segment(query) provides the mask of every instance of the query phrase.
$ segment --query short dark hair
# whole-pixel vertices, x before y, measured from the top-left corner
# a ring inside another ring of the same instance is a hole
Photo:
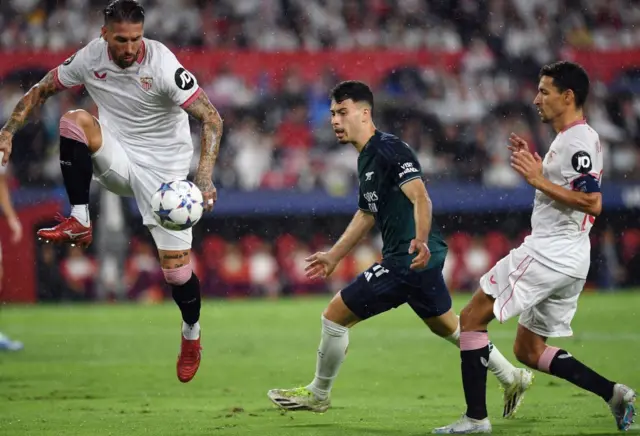
[[[583,67],[576,63],[568,61],[559,61],[542,67],[539,74],[539,79],[543,76],[552,77],[554,86],[561,92],[571,89],[575,96],[575,103],[577,108],[582,108],[586,101],[589,93],[590,81],[587,73]]]
[[[374,103],[374,99],[373,94],[369,86],[363,82],[359,81],[351,80],[349,81],[344,81],[335,86],[331,91],[330,98],[336,101],[337,103],[341,103],[346,100],[351,99],[356,103],[359,102],[366,102],[371,108],[373,111]]]
[[[122,22],[139,23],[144,23],[145,15],[143,6],[136,0],[113,0],[104,10],[105,25],[112,23]]]

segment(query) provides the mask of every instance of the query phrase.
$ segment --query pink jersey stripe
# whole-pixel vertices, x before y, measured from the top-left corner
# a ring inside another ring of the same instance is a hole
[[[197,99],[201,92],[202,93],[203,92],[202,88],[199,87],[185,102],[180,105],[180,107],[184,109],[185,108],[187,107]]]
[[[63,84],[62,83],[59,78],[58,71],[59,67],[58,67],[53,70],[54,81],[55,83],[57,88],[61,90],[67,89],[67,87]]]
[[[562,133],[573,127],[577,125],[586,124],[586,119],[583,118],[583,119],[575,121],[569,124],[563,128],[560,132],[561,133]]]
[[[513,285],[511,289],[511,294],[502,306],[500,310],[500,323],[503,323],[503,311],[505,307],[512,298],[514,294],[517,283],[523,276],[531,264],[534,260],[532,257],[531,260],[526,266],[518,278],[515,280]]]

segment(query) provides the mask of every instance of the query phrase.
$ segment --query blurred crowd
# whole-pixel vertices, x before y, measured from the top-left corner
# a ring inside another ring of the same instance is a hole
[[[449,69],[437,65],[426,68],[407,65],[388,72],[374,87],[376,95],[375,119],[379,128],[396,133],[415,148],[428,180],[457,180],[509,187],[523,182],[509,167],[504,143],[512,130],[529,140],[534,149],[544,153],[553,136],[549,128],[541,124],[531,104],[536,92],[538,70],[542,64],[556,59],[561,49],[568,44],[611,49],[640,45],[640,9],[636,2],[590,0],[546,2],[538,0],[450,1],[331,1],[274,0],[196,1],[147,1],[147,34],[168,43],[263,50],[286,50],[325,48],[340,50],[357,47],[396,49],[426,48],[461,52],[459,68]],[[327,93],[341,77],[329,66],[313,80],[305,80],[296,64],[288,65],[281,81],[266,77],[257,84],[248,83],[223,67],[210,79],[200,83],[225,119],[225,133],[216,173],[218,186],[242,189],[320,188],[336,195],[347,194],[356,185],[355,150],[337,144],[329,125]],[[26,45],[55,49],[79,45],[96,35],[100,24],[99,15],[89,13],[104,2],[76,0],[11,0],[0,3],[0,43],[5,51]],[[636,75],[622,73],[609,84],[594,80],[587,112],[589,123],[599,132],[608,156],[605,171],[608,180],[635,177],[640,173],[640,101],[637,91],[640,80]],[[57,153],[59,117],[68,109],[83,108],[96,112],[86,93],[64,93],[43,106],[39,120],[21,132],[13,158],[17,183],[28,186],[52,186],[60,183]],[[0,90],[0,121],[5,121],[26,87],[24,76],[34,77],[33,71],[17,72],[5,78]],[[199,147],[198,127],[194,125],[193,141]],[[192,166],[197,165],[197,149]]]
[[[146,10],[148,36],[179,46],[246,48],[270,51],[287,50],[351,49],[355,47],[405,49],[427,48],[434,50],[455,51],[467,46],[478,36],[484,36],[495,51],[503,51],[510,56],[533,55],[543,63],[555,47],[564,41],[575,46],[611,49],[640,45],[640,7],[637,2],[621,0],[491,0],[485,1],[463,0],[197,0],[140,0]],[[56,50],[85,43],[97,35],[101,20],[100,12],[109,0],[4,0],[0,4],[0,48],[13,51],[19,45]]]
[[[381,241],[378,234],[367,238],[342,261],[329,279],[309,281],[305,275],[306,257],[318,250],[326,250],[333,241],[328,241],[323,233],[309,238],[286,233],[271,241],[251,234],[234,240],[211,235],[206,237],[192,255],[192,263],[201,281],[203,294],[212,298],[277,297],[337,292],[373,263],[380,260]],[[153,244],[146,238],[134,238],[124,268],[125,289],[119,294],[115,291],[107,291],[109,295],[97,296],[96,289],[99,266],[93,254],[77,247],[56,248],[50,245],[43,245],[40,252],[39,285],[40,300],[90,300],[95,298],[124,299],[146,302],[157,302],[170,297]],[[481,235],[457,232],[448,237],[449,252],[444,269],[445,280],[452,292],[476,290],[479,279],[495,262],[521,243],[527,232],[510,239],[497,230]],[[592,264],[586,288],[605,290],[640,285],[640,230],[628,230],[617,236],[610,228],[602,232],[592,234]],[[107,282],[116,282],[115,278],[107,278]]]

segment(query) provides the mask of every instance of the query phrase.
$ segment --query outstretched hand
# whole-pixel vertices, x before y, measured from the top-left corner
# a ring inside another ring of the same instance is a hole
[[[518,152],[514,152],[511,157],[511,166],[532,186],[536,187],[538,181],[543,178],[543,166],[542,159],[537,152],[532,155],[529,151],[520,151]]]
[[[508,147],[509,150],[513,152],[525,151],[529,152],[529,147],[527,141],[520,137],[514,133],[510,133],[509,140],[510,144]]]
[[[338,261],[331,256],[328,252],[317,252],[306,258],[305,261],[309,263],[305,268],[306,277],[310,279],[324,278],[328,278],[334,271],[338,263]]]

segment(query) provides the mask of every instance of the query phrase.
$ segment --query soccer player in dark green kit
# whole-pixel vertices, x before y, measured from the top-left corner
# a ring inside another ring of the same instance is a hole
[[[383,241],[383,261],[374,264],[334,297],[322,314],[322,335],[318,352],[315,378],[308,386],[291,389],[275,389],[268,392],[269,399],[285,410],[307,410],[321,413],[329,409],[331,388],[346,355],[349,329],[359,322],[407,303],[435,334],[458,346],[460,330],[458,318],[452,308],[451,297],[441,274],[448,248],[438,229],[432,222],[431,202],[422,179],[422,171],[414,153],[408,145],[395,136],[377,130],[372,120],[373,94],[366,84],[356,81],[346,81],[337,85],[331,92],[331,124],[339,142],[343,144],[351,144],[359,151],[358,166],[359,189],[358,210],[344,233],[329,251],[316,253],[308,258],[307,275],[311,278],[327,278],[337,265],[376,224],[381,233]],[[525,369],[516,368],[493,346],[487,365],[504,387],[504,417],[512,416],[532,381],[532,373]]]

